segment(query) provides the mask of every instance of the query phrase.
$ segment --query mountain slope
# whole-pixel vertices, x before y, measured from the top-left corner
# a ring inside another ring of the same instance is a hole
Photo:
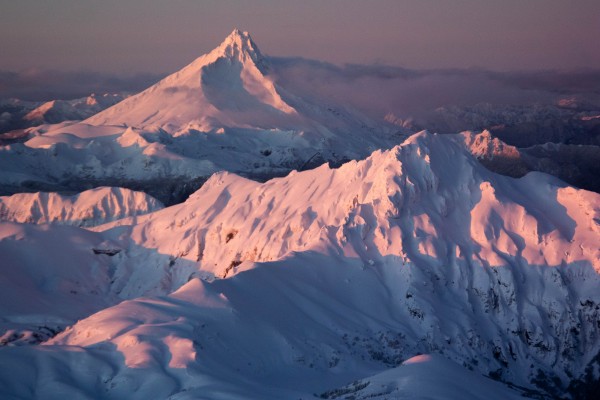
[[[280,258],[291,252],[332,246],[341,254],[366,260],[393,254],[418,264],[437,264],[472,263],[489,266],[516,265],[559,265],[582,261],[600,270],[600,252],[595,245],[600,229],[594,218],[598,218],[598,196],[593,193],[566,187],[550,176],[533,173],[518,181],[494,174],[485,169],[468,153],[461,136],[437,136],[422,132],[389,151],[375,153],[364,161],[348,163],[336,170],[325,165],[316,169],[259,184],[228,173],[216,174],[197,192],[184,203],[140,218],[130,234],[134,243],[193,261],[201,261],[202,269],[222,277],[242,261],[268,261]],[[116,224],[129,224],[126,219]]]
[[[282,128],[277,122],[284,121],[280,117],[286,115],[296,115],[294,109],[284,102],[279,95],[275,86],[265,75],[266,61],[249,35],[236,29],[224,41],[221,45],[209,53],[198,58],[194,62],[142,92],[90,118],[84,122],[94,125],[117,125],[124,124],[137,127],[156,126],[168,130],[172,127],[180,128],[186,125],[192,125],[197,129],[203,131],[210,130],[223,124],[227,126],[255,126],[265,128],[276,126]],[[259,114],[269,122],[261,124],[255,114]]]
[[[458,365],[437,355],[418,355],[403,362],[401,366],[353,383],[342,388],[328,391],[319,397],[328,399],[345,398],[351,395],[354,400],[379,399],[412,399],[417,400],[474,399],[494,399],[503,400],[515,398],[525,398],[517,391],[509,390],[504,386],[462,368]]]
[[[54,100],[46,102],[25,115],[23,119],[33,125],[48,124],[53,124],[68,120],[83,120],[123,100],[126,96],[119,94],[106,94],[99,96],[93,94],[87,97],[71,100]]]
[[[39,342],[47,339],[84,316],[115,304],[119,301],[118,296],[110,290],[110,284],[114,259],[106,254],[95,254],[94,249],[100,251],[111,250],[115,247],[101,235],[70,226],[21,224],[9,222],[0,222],[0,311],[0,345],[10,345]]]
[[[247,32],[235,30],[219,47],[142,92],[132,96],[80,123],[62,123],[29,130],[30,139],[24,143],[0,147],[0,181],[4,195],[22,191],[70,191],[99,186],[117,186],[146,191],[166,204],[178,203],[196,189],[214,172],[224,170],[263,180],[270,177],[283,175],[291,170],[312,168],[327,161],[339,164],[346,160],[364,157],[378,148],[390,148],[404,137],[405,131],[383,121],[373,121],[355,110],[331,105],[327,99],[312,98],[307,100],[288,92],[274,81],[269,72],[272,67],[267,56],[263,56]]]
[[[133,219],[125,219],[94,228],[82,248],[89,248],[86,257],[101,257],[107,273],[103,293],[114,305],[86,318],[74,310],[80,320],[39,347],[20,350],[0,349],[2,362],[20,366],[19,379],[0,373],[6,395],[27,397],[27,389],[46,394],[102,393],[105,398],[143,398],[154,392],[158,397],[255,398],[295,398],[327,393],[398,366],[416,354],[438,354],[478,373],[522,388],[529,393],[556,397],[589,390],[598,378],[600,298],[599,289],[600,195],[571,188],[551,177],[536,173],[517,180],[494,174],[481,166],[469,152],[463,135],[433,135],[421,131],[390,151],[378,151],[365,160],[292,174],[260,184],[228,173],[216,174],[186,202]],[[42,387],[32,379],[42,373],[50,383],[66,369],[69,380]],[[102,375],[101,381],[89,382],[89,362]],[[92,252],[94,246],[120,251],[113,257]],[[27,251],[10,241],[11,251]],[[486,398],[478,391],[473,398]]]
[[[148,213],[163,208],[162,204],[150,196],[144,193],[121,188],[111,188],[103,187],[83,192],[73,196],[64,196],[54,193],[21,193],[10,196],[0,196],[0,220],[24,223],[56,223],[80,226],[91,226],[98,225],[122,218]]]
[[[22,141],[27,135],[26,129],[43,124],[54,124],[66,121],[85,119],[123,100],[126,96],[122,94],[106,94],[100,95],[92,94],[86,97],[69,100],[55,100],[44,102],[35,102],[16,99],[0,100],[0,144]]]
[[[477,372],[527,387],[530,392],[546,391],[553,395],[564,394],[564,388],[570,380],[561,370],[579,378],[598,350],[595,333],[598,278],[593,272],[577,269],[574,273],[527,269],[517,276],[508,271],[433,268],[429,270],[392,262],[367,268],[360,262],[306,252],[276,263],[259,265],[232,278],[208,283],[193,279],[169,297],[143,298],[124,302],[85,319],[58,335],[39,350],[23,349],[20,353],[1,349],[0,363],[18,365],[22,374],[17,378],[0,373],[5,393],[19,395],[29,388],[37,388],[38,393],[59,393],[97,392],[108,398],[147,398],[150,393],[162,398],[173,396],[202,396],[206,398],[236,398],[293,399],[317,393],[324,393],[395,367],[416,354],[437,353]],[[42,373],[48,385],[42,388],[32,379]],[[88,382],[90,365],[100,381]],[[511,300],[510,291],[517,288],[519,301]],[[530,283],[527,291],[518,285],[520,279]],[[489,395],[470,386],[482,399]],[[562,274],[573,281],[566,285],[560,278]],[[497,307],[490,294],[498,292]],[[57,378],[67,370],[67,380]]]

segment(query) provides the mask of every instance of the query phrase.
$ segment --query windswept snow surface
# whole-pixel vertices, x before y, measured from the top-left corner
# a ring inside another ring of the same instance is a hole
[[[444,400],[450,399],[473,400],[484,398],[490,400],[506,400],[518,398],[523,399],[522,393],[513,390],[509,390],[503,385],[469,371],[458,365],[438,355],[418,355],[403,362],[401,366],[353,383],[342,388],[331,390],[321,394],[320,398],[341,399],[351,398],[356,400],[379,399]]]
[[[390,391],[389,399],[420,390],[410,379],[430,385],[416,394],[440,396],[446,388],[449,398],[489,399],[491,389],[511,399],[524,393],[558,396],[568,393],[584,398],[599,378],[600,321],[600,195],[572,188],[546,174],[532,173],[519,180],[490,173],[470,154],[463,135],[432,135],[421,131],[390,151],[376,151],[364,161],[352,161],[335,170],[325,166],[259,184],[229,173],[217,173],[186,202],[136,218],[120,220],[86,231],[76,243],[70,266],[80,263],[86,282],[105,282],[98,291],[107,307],[92,315],[66,304],[58,309],[79,320],[42,345],[0,348],[0,396],[11,398],[45,397],[116,398],[296,399],[329,396],[351,388],[358,399]],[[76,237],[79,228],[2,224],[7,233],[0,244],[17,257],[26,257],[29,233],[18,230],[31,230],[39,252],[59,236]],[[34,257],[9,265],[24,282],[34,281],[20,296],[43,299],[47,284],[35,281],[40,258]],[[434,354],[431,362],[415,366],[404,362],[417,354]],[[519,389],[502,388],[477,374],[508,383]],[[63,267],[53,262],[43,266],[47,275]],[[14,322],[5,310],[2,316],[7,326]],[[473,383],[461,391],[459,378]],[[63,293],[59,278],[51,288]],[[17,308],[19,293],[7,303]],[[52,307],[38,313],[57,314]]]
[[[233,263],[244,261],[270,261],[279,259],[292,251],[301,251],[335,244],[336,251],[346,256],[373,259],[378,255],[393,255],[430,265],[450,265],[458,261],[495,267],[516,263],[556,266],[580,261],[600,271],[600,251],[596,245],[598,237],[598,195],[566,186],[556,179],[543,174],[532,173],[518,181],[489,172],[467,153],[461,136],[437,136],[422,132],[389,151],[377,151],[364,161],[352,161],[335,170],[324,165],[314,170],[290,175],[261,184],[229,173],[218,173],[184,203],[140,218],[131,228],[131,239],[137,244],[194,261],[202,261],[202,269],[225,277]],[[116,224],[128,224],[126,219]]]
[[[0,221],[10,221],[22,223],[33,223],[37,224],[50,223],[56,223],[86,227],[98,225],[113,221],[122,218],[144,214],[162,209],[163,205],[157,200],[142,192],[137,192],[122,188],[101,187],[93,189],[71,196],[64,196],[54,193],[21,193],[10,196],[0,196]]]
[[[119,298],[110,291],[111,273],[113,258],[106,255],[95,255],[93,249],[105,250],[116,248],[99,234],[70,226],[21,224],[9,222],[0,222],[0,344],[9,344],[35,343],[46,339],[78,319],[118,302]],[[2,366],[3,371],[8,374],[12,369]]]
[[[340,162],[345,160],[365,157],[377,148],[390,148],[401,141],[407,131],[385,122],[373,121],[357,111],[331,104],[325,99],[305,100],[279,86],[270,75],[271,63],[260,51],[247,32],[234,30],[219,47],[142,92],[128,98],[80,123],[64,123],[33,128],[28,132],[33,137],[25,143],[0,147],[0,182],[6,191],[19,192],[23,188],[51,191],[70,189],[81,190],[80,186],[124,186],[138,190],[143,189],[168,204],[184,200],[165,198],[159,189],[165,181],[191,184],[196,189],[214,172],[224,170],[260,178],[284,175],[291,170],[313,167],[327,161]]]

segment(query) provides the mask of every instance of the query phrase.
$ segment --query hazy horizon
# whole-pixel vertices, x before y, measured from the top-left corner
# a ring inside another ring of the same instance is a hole
[[[3,49],[0,70],[19,71],[40,69],[62,71],[92,71],[110,74],[162,74],[174,71],[218,45],[234,27],[250,32],[264,53],[282,57],[295,56],[338,64],[384,64],[413,69],[479,68],[497,71],[528,70],[567,70],[600,69],[600,52],[596,41],[600,34],[600,2],[589,0],[570,2],[548,0],[485,2],[466,0],[444,3],[432,0],[416,1],[376,0],[368,3],[354,0],[332,0],[325,3],[311,0],[300,3],[283,1],[261,0],[253,2],[176,0],[167,4],[156,0],[119,2],[112,0],[102,2],[63,0],[41,3],[26,0],[5,4],[0,19],[0,42]]]
[[[473,0],[461,0],[446,4],[430,0],[416,1],[375,0],[369,3],[352,0],[333,0],[323,3],[312,0],[299,4],[285,1],[261,0],[253,2],[176,0],[168,4],[156,0],[119,2],[112,0],[103,2],[60,0],[38,4],[30,0],[5,4],[0,20],[0,44],[4,52],[0,62],[0,98],[14,97],[29,100],[69,99],[95,93],[140,91],[213,49],[236,27],[249,32],[263,53],[281,60],[292,57],[305,66],[308,59],[334,65],[319,69],[326,84],[333,79],[325,73],[330,69],[355,87],[356,69],[362,70],[360,85],[368,78],[383,92],[403,90],[414,94],[400,103],[406,109],[419,102],[419,91],[430,91],[434,82],[438,99],[441,91],[451,94],[451,101],[468,99],[467,103],[490,99],[540,98],[520,88],[569,93],[584,91],[598,96],[600,92],[600,52],[595,41],[600,35],[600,3],[584,0],[571,4],[556,0],[533,0],[525,4],[512,0],[500,3],[484,3]],[[397,96],[383,96],[394,105]],[[415,74],[405,73],[402,69],[419,72]]]

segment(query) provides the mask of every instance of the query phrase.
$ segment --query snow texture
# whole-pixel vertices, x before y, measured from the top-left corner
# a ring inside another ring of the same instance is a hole
[[[24,188],[51,191],[70,189],[79,191],[86,186],[122,186],[145,189],[165,203],[172,204],[151,191],[166,180],[182,182],[204,181],[214,172],[224,170],[260,178],[283,175],[293,169],[304,169],[329,161],[340,163],[346,160],[365,157],[377,148],[391,148],[408,132],[384,121],[373,121],[355,110],[330,106],[323,98],[308,102],[280,87],[269,74],[271,67],[268,57],[263,56],[247,32],[235,30],[214,50],[140,93],[129,97],[80,123],[67,122],[28,129],[29,141],[0,147],[0,182],[6,191],[19,192]]]
[[[0,147],[0,180],[8,186],[106,180],[161,182],[207,178],[206,183],[183,203],[91,227],[0,222],[0,398],[188,399],[449,398],[590,397],[600,377],[600,196],[541,173],[529,173],[518,180],[491,172],[478,161],[520,160],[523,154],[484,132],[440,136],[422,131],[397,144],[403,135],[385,125],[375,125],[354,111],[333,109],[295,97],[271,78],[269,58],[263,56],[247,33],[235,30],[218,48],[150,88],[82,122],[36,127],[29,142]],[[115,217],[151,208],[152,200],[142,195],[108,187],[67,199],[51,193],[9,198],[11,216],[22,210],[29,222],[81,222],[89,209]],[[226,171],[242,171],[247,175],[300,169],[310,162],[364,158],[333,168],[326,164],[260,183]]]
[[[29,397],[32,391],[46,395],[118,398],[295,398],[333,393],[349,386],[364,398],[379,393],[359,383],[386,381],[390,390],[418,390],[394,380],[411,369],[390,370],[417,354],[438,354],[474,372],[456,370],[437,356],[427,371],[453,370],[458,376],[486,375],[522,388],[506,395],[566,393],[574,382],[589,382],[586,377],[597,362],[600,299],[598,295],[600,195],[571,188],[552,177],[535,173],[518,180],[490,173],[468,152],[462,135],[439,136],[421,132],[389,151],[377,151],[364,161],[347,163],[335,170],[325,165],[315,170],[296,173],[261,184],[227,173],[216,174],[185,203],[144,215],[93,228],[95,232],[73,231],[82,254],[74,253],[73,260],[95,258],[96,264],[84,261],[81,280],[95,284],[104,301],[116,304],[86,318],[84,311],[70,308],[70,316],[80,320],[40,346],[1,349],[2,372],[17,368],[20,376],[0,374],[4,396]],[[441,378],[430,390],[435,397],[445,390],[474,398],[487,398],[490,383],[481,377],[465,391]],[[15,265],[23,281],[37,276],[38,257]],[[28,251],[21,245],[13,245],[15,238],[31,235],[11,232],[19,225],[6,225],[10,231],[3,243],[13,252]],[[31,228],[39,241],[56,242],[55,227]],[[30,299],[44,299],[32,283]],[[47,274],[64,266],[47,265]],[[427,373],[414,371],[418,382]],[[93,278],[101,269],[104,279]]]
[[[147,194],[120,188],[101,187],[82,192],[72,196],[62,196],[56,193],[21,193],[10,196],[0,196],[0,220],[5,221],[40,224],[45,223],[56,223],[87,227],[102,224],[126,217],[135,216],[159,210],[164,207],[161,203]]]

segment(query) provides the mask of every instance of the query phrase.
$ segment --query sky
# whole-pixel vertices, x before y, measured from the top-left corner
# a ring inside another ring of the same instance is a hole
[[[19,71],[39,69],[61,71],[88,71],[124,74],[150,73],[155,74],[173,72],[215,47],[236,27],[250,32],[263,53],[275,56],[295,56],[337,63],[384,64],[416,69],[459,68],[483,68],[497,71],[518,70],[537,70],[600,69],[600,0],[252,0],[44,0],[0,0],[0,71]]]

